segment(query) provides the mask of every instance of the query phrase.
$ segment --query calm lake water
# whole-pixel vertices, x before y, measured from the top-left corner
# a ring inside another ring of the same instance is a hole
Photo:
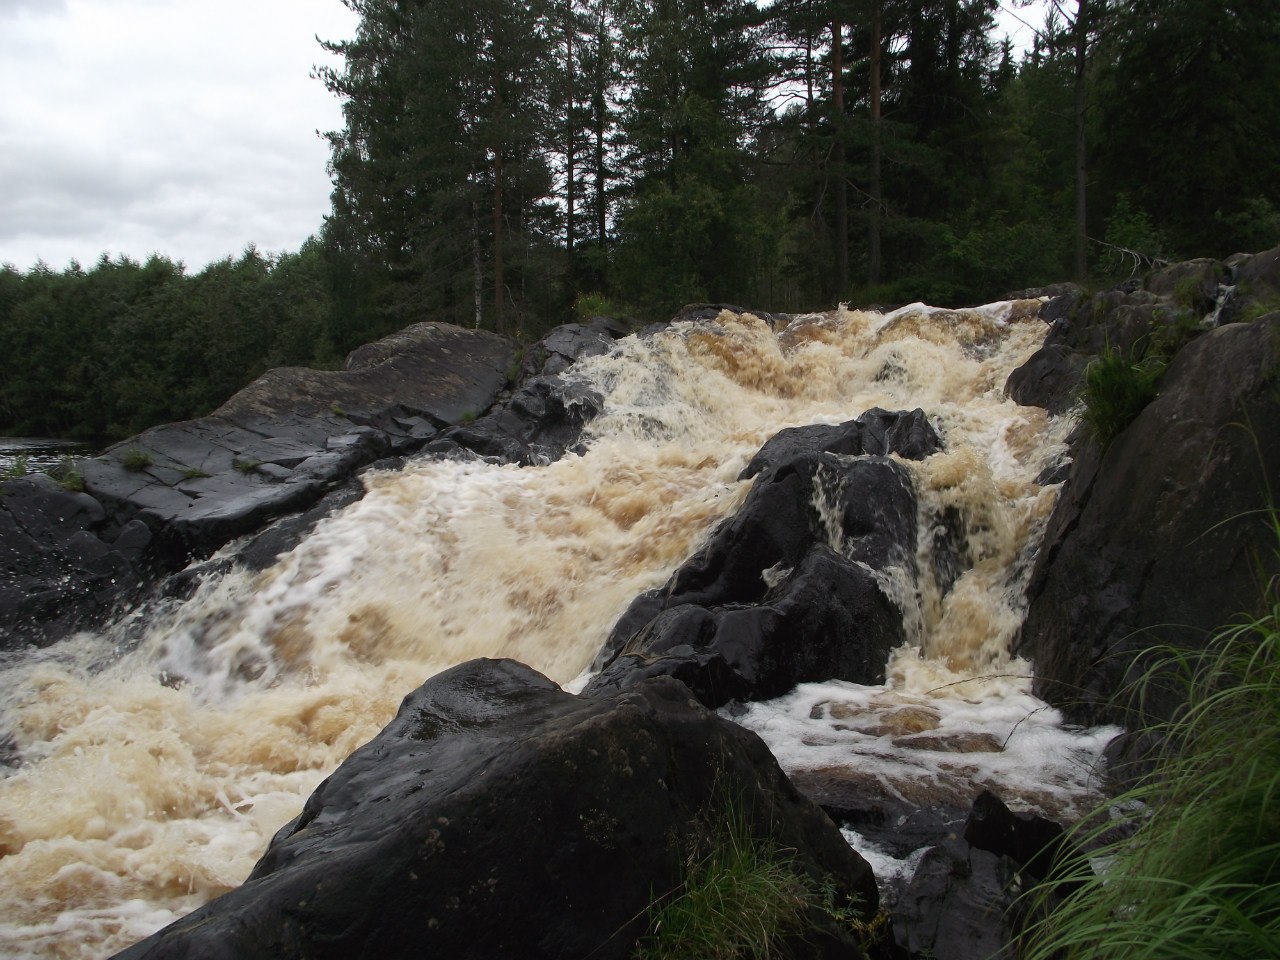
[[[95,450],[90,445],[61,439],[22,437],[0,437],[0,475],[15,467],[21,458],[25,458],[27,472],[45,471],[59,464],[65,456],[92,456]]]

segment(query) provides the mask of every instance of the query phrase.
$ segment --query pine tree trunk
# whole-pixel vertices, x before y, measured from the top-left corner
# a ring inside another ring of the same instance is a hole
[[[832,95],[833,123],[836,139],[833,157],[835,173],[835,241],[836,297],[847,296],[849,275],[848,252],[848,204],[844,134],[843,23],[833,20],[830,25],[832,40]]]
[[[1090,10],[1087,0],[1079,0],[1076,18],[1074,96],[1075,142],[1075,204],[1076,224],[1074,273],[1077,282],[1085,282],[1087,274],[1087,183],[1086,120],[1087,108],[1086,73]]]
[[[504,217],[503,204],[503,173],[502,156],[500,149],[495,152],[494,165],[493,217],[494,269],[494,292],[495,330],[501,334],[505,334],[504,317],[504,292],[503,221]]]
[[[870,178],[870,198],[871,204],[869,234],[868,280],[871,285],[879,284],[881,277],[881,224],[882,202],[881,163],[881,63],[882,59],[881,10],[877,2],[873,13],[871,63],[871,97],[872,144]]]
[[[566,28],[567,91],[565,116],[566,122],[566,251],[569,257],[571,272],[575,240],[576,137],[574,123],[574,107],[576,98],[575,83],[574,44],[575,34],[572,2],[566,3]]]
[[[505,335],[504,317],[503,236],[503,162],[501,137],[496,137],[493,147],[494,156],[493,165],[494,182],[493,187],[492,222],[493,234],[495,331]],[[494,78],[494,100],[495,116],[501,118],[503,105],[501,79],[496,73]]]

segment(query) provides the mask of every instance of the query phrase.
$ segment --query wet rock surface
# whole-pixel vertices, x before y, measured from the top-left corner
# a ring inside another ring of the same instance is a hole
[[[874,848],[902,863],[900,875],[881,878],[893,944],[886,955],[943,960],[994,960],[1016,956],[1013,946],[1027,915],[1021,896],[1053,875],[1063,856],[1073,853],[1062,825],[1034,814],[1012,812],[999,797],[971,783],[919,787],[915,794],[889,788],[875,775],[862,775],[854,768],[794,772],[791,779],[799,791],[820,805],[834,821],[855,831]]]
[[[504,384],[515,350],[505,338],[442,324],[420,323],[350,354],[341,372],[285,368],[268,372],[205,419],[155,427],[82,463],[86,490],[117,517],[138,517],[154,532],[158,555],[172,567],[204,554],[282,514],[310,507],[333,485],[379,457],[417,450],[446,426],[459,422],[468,412],[487,408]]]
[[[112,520],[97,500],[83,493],[68,491],[43,473],[0,483],[0,651],[42,641],[48,632],[63,636],[107,614],[120,598],[136,595],[143,583],[144,556],[152,538],[146,526],[137,520],[122,525]]]
[[[1158,643],[1198,650],[1213,630],[1258,604],[1258,584],[1275,572],[1275,538],[1267,528],[1268,481],[1280,475],[1280,315],[1221,326],[1190,341],[1175,357],[1160,383],[1158,396],[1102,451],[1090,437],[1080,437],[1067,481],[1053,514],[1028,589],[1029,607],[1016,652],[1035,662],[1038,693],[1079,722],[1141,725],[1146,719],[1167,719],[1181,703],[1181,691],[1157,683],[1146,688],[1143,714],[1132,712],[1135,684],[1149,664],[1138,653]]]
[[[379,736],[355,753],[313,793],[300,816],[281,830],[244,885],[120,954],[126,960],[167,957],[314,958],[447,956],[453,958],[630,958],[656,892],[674,889],[690,854],[705,848],[728,799],[751,821],[753,836],[770,835],[795,854],[795,868],[832,885],[837,897],[856,896],[868,918],[878,903],[871,871],[818,808],[795,792],[760,739],[700,707],[681,684],[662,678],[606,698],[574,697],[530,669],[511,661],[478,660],[439,674],[405,699],[396,718]],[[795,957],[860,956],[848,934],[815,916],[815,927],[788,945]]]
[[[461,457],[477,456],[494,462],[526,465],[543,464],[554,461],[576,445],[586,424],[601,411],[604,398],[581,382],[555,375],[534,377],[513,393],[510,399],[485,416],[445,431],[424,449],[430,456]]]
[[[1055,414],[1067,411],[1077,402],[1084,370],[1091,358],[1109,349],[1136,360],[1153,351],[1175,349],[1206,330],[1280,310],[1280,248],[1252,255],[1241,255],[1225,261],[1202,259],[1172,264],[1143,279],[1136,278],[1109,290],[1090,295],[1078,287],[1066,286],[1041,307],[1040,316],[1051,327],[1041,348],[1007,378],[1006,393],[1019,404],[1040,406]]]
[[[573,361],[609,350],[623,327],[603,319],[557,328],[526,352],[526,366],[535,369],[513,393],[504,392],[518,359],[514,344],[495,334],[424,322],[352,352],[341,372],[289,368],[270,371],[206,418],[156,427],[75,465],[84,478],[85,494],[66,494],[49,480],[15,482],[0,505],[0,548],[8,575],[0,589],[0,648],[28,642],[50,644],[78,627],[95,627],[121,606],[137,599],[148,584],[246,534],[261,531],[234,556],[179,574],[164,588],[169,595],[187,592],[201,575],[236,562],[261,570],[301,540],[320,519],[364,496],[359,472],[399,462],[407,455],[474,457],[519,464],[548,463],[576,444],[586,423],[599,412],[601,397],[582,383],[560,375]]]
[[[679,677],[709,706],[774,697],[809,679],[843,679],[869,683],[881,681],[889,650],[905,641],[902,613],[875,574],[894,564],[913,571],[916,548],[916,499],[908,469],[887,457],[888,452],[919,460],[942,447],[922,411],[894,413],[875,410],[839,426],[818,425],[781,431],[763,447],[741,475],[757,479],[742,508],[714,532],[707,542],[661,589],[640,596],[619,620],[595,665],[600,671],[587,687],[588,692],[619,690],[659,674]]]

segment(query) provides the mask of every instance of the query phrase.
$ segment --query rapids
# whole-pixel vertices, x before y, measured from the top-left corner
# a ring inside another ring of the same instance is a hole
[[[967,568],[946,595],[933,583],[890,582],[914,642],[893,656],[884,686],[811,685],[736,718],[761,733],[788,770],[875,757],[876,775],[901,784],[956,775],[1003,787],[1012,803],[1062,816],[1087,797],[1104,735],[1066,730],[1030,693],[1029,665],[1010,658],[1007,645],[1021,621],[1023,585],[1057,488],[1034,482],[1063,452],[1069,421],[1005,399],[1002,384],[1044,339],[1034,302],[1014,302],[955,312],[915,305],[886,315],[845,310],[796,318],[777,332],[753,316],[723,313],[714,324],[681,324],[571,368],[606,396],[604,413],[589,426],[584,452],[538,468],[417,460],[398,473],[366,473],[367,496],[322,524],[274,567],[256,576],[239,570],[207,579],[186,603],[150,606],[113,628],[14,658],[0,672],[0,737],[8,736],[15,764],[0,783],[0,956],[104,957],[240,883],[279,827],[299,812],[307,795],[342,759],[390,720],[400,699],[434,672],[475,656],[513,656],[567,685],[576,682],[632,597],[661,584],[716,523],[742,502],[750,483],[735,478],[758,448],[782,427],[849,420],[871,407],[925,410],[947,445],[943,453],[913,464],[924,525],[948,508],[963,520],[970,544]],[[1007,748],[984,759],[941,765],[926,750],[905,758],[878,729],[909,709],[925,714],[940,736],[988,733]],[[855,713],[860,731],[830,721]]]

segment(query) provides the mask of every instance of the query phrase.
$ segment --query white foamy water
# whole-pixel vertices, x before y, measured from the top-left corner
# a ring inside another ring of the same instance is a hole
[[[924,525],[949,507],[967,530],[966,569],[950,590],[890,577],[888,585],[905,610],[914,646],[895,655],[884,688],[808,685],[782,701],[754,707],[744,721],[762,733],[791,769],[875,753],[885,778],[937,777],[937,769],[910,760],[891,770],[892,736],[872,732],[861,747],[847,728],[854,714],[892,714],[898,698],[923,701],[945,734],[972,725],[1004,738],[1015,717],[1030,716],[972,776],[1019,790],[1037,743],[1075,743],[1072,763],[1084,764],[1097,742],[1068,733],[1029,696],[1025,680],[959,684],[973,675],[1028,675],[1008,654],[1033,541],[1056,495],[1033,480],[1061,451],[1065,424],[1003,398],[1002,383],[1044,337],[1030,302],[955,312],[912,306],[888,316],[842,311],[797,319],[777,334],[754,317],[723,314],[717,324],[683,325],[575,368],[607,396],[605,412],[591,427],[586,452],[544,467],[519,469],[478,463],[418,462],[399,472],[366,475],[367,497],[322,523],[309,538],[262,575],[236,571],[203,584],[190,601],[149,615],[144,642],[112,658],[113,636],[81,636],[7,670],[0,678],[3,723],[24,763],[0,782],[0,955],[101,958],[241,882],[277,828],[297,813],[315,784],[391,718],[400,699],[433,673],[474,656],[511,656],[565,683],[584,669],[634,595],[662,583],[719,519],[740,504],[749,486],[735,477],[763,442],[783,427],[851,419],[871,407],[925,410],[947,443],[946,452],[914,465]],[[1044,773],[1047,794],[1028,803],[1067,809],[1087,785]],[[933,538],[921,533],[921,559],[927,561]]]

